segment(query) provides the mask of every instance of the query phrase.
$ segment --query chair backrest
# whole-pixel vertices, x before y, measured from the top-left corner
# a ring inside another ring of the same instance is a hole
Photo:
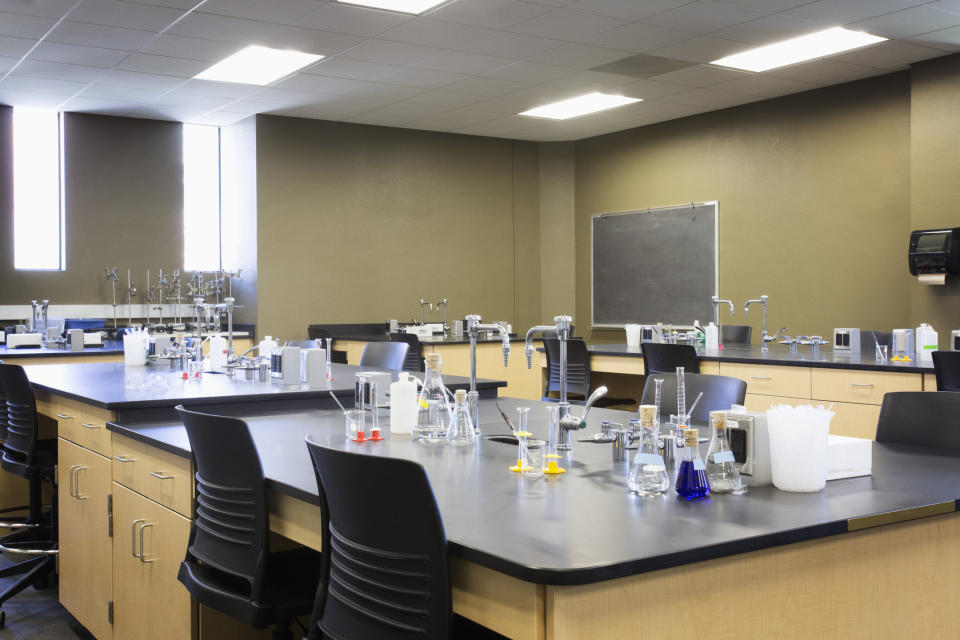
[[[960,414],[960,393],[943,391],[944,392],[892,392],[884,395],[876,432],[876,441],[881,442],[960,450],[960,424],[957,419]]]
[[[310,349],[325,348],[325,345],[320,343],[317,339],[308,339],[306,340],[291,340],[285,342],[284,346],[289,347],[296,347],[302,349]]]
[[[688,410],[701,392],[703,396],[691,415],[691,423],[704,426],[709,423],[709,412],[716,410],[728,410],[733,403],[743,405],[747,388],[747,383],[737,378],[727,376],[684,373],[686,406]],[[642,396],[641,404],[655,404],[655,379],[663,379],[661,402],[661,418],[666,419],[677,411],[677,381],[675,373],[667,374],[661,373],[647,376]]]
[[[960,352],[950,351],[936,351],[932,353],[938,391],[960,391]]]
[[[699,373],[700,369],[699,360],[695,348],[690,345],[653,343],[647,341],[641,345],[646,374],[665,373],[674,373],[677,367],[681,366],[685,368],[685,373]]]
[[[182,405],[175,407],[186,428],[196,469],[195,517],[191,529],[186,562],[197,560],[242,582],[249,588],[249,596],[252,601],[258,601],[265,583],[267,557],[269,550],[269,522],[262,466],[247,424],[240,419],[185,410]]]
[[[590,378],[589,354],[585,340],[578,338],[570,338],[567,342],[568,354],[567,393],[585,397],[589,394]],[[560,341],[556,338],[544,337],[543,341],[547,362],[547,378],[543,395],[543,400],[549,400],[548,396],[550,392],[560,392],[561,388],[560,379]]]
[[[323,328],[312,326],[308,326],[308,336],[310,339],[321,340],[331,337],[329,330]]]
[[[721,344],[750,344],[752,335],[752,325],[727,325],[725,324],[720,326],[719,336]]]
[[[422,353],[422,346],[418,336],[414,334],[402,333],[397,332],[390,335],[391,342],[405,342],[409,347],[402,369],[408,371],[424,371],[424,361]]]
[[[347,452],[323,447],[307,439],[307,445],[315,470],[320,498],[323,550],[321,576],[310,637],[317,637],[316,628],[335,638],[405,638],[444,639],[448,637],[451,612],[451,595],[445,534],[435,498],[423,467],[413,461]]]
[[[403,370],[405,359],[409,349],[409,344],[405,342],[367,342],[364,348],[359,365],[365,367],[372,367],[393,370]]]
[[[38,437],[38,428],[35,396],[26,374],[22,366],[13,364],[0,364],[0,389],[5,398],[6,426],[6,435],[3,444],[2,468],[21,476],[25,476],[33,465]]]

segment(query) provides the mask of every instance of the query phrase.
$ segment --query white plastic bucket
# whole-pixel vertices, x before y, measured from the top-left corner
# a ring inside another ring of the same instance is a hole
[[[143,335],[139,334],[132,335],[128,334],[123,336],[124,354],[124,359],[126,366],[142,366],[146,364],[146,344]]]
[[[637,324],[626,324],[625,326],[627,345],[631,347],[639,347],[641,340],[641,325]]]
[[[822,407],[777,405],[767,410],[771,470],[773,485],[780,490],[794,492],[814,492],[822,490],[826,485],[829,425],[834,413]]]

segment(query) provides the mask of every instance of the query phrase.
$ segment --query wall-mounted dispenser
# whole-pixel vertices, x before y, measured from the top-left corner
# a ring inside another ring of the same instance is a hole
[[[941,285],[945,284],[948,275],[960,273],[960,227],[928,230],[915,230],[911,232],[908,256],[909,267],[911,275],[917,276],[920,283]]]

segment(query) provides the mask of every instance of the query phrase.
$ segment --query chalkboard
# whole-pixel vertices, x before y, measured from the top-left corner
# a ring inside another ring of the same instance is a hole
[[[713,310],[711,300],[717,290],[717,201],[619,213],[596,215],[592,219],[592,327],[621,327],[626,323],[652,324],[659,322],[689,326],[695,319],[705,323],[712,319]]]

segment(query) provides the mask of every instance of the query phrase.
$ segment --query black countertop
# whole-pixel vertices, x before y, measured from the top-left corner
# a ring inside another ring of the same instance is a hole
[[[278,381],[258,382],[235,379],[226,375],[206,372],[198,379],[182,379],[182,372],[154,366],[127,367],[122,363],[79,363],[73,364],[37,365],[24,367],[27,375],[34,388],[111,410],[131,409],[167,408],[180,404],[257,403],[318,398],[327,401],[331,391],[338,396],[352,398],[354,393],[354,372],[376,370],[375,368],[338,364],[332,366],[334,380],[318,385],[297,384],[283,385]],[[496,388],[506,386],[506,381],[478,380],[478,388],[482,397],[496,394]],[[443,380],[452,389],[469,388],[469,378],[447,374]],[[392,372],[395,381],[398,372]]]
[[[811,356],[809,346],[801,346],[799,353],[791,354],[785,345],[771,345],[768,352],[762,352],[759,346],[731,345],[717,351],[697,348],[700,360],[739,363],[865,370],[918,373],[934,373],[933,363],[913,361],[909,362],[893,362],[877,363],[873,354],[854,354],[832,352],[828,346],[823,346],[819,355]],[[642,348],[628,346],[624,344],[592,344],[587,347],[592,354],[628,357],[642,357]]]
[[[22,348],[8,348],[5,344],[0,346],[0,360],[6,357],[11,359],[57,357],[76,357],[81,358],[86,356],[123,354],[123,342],[115,341],[104,341],[103,346],[87,346],[81,351],[72,351],[68,349],[63,349],[39,347],[33,348],[26,347]]]
[[[536,479],[523,478],[507,469],[516,461],[516,446],[487,440],[466,449],[412,442],[410,437],[387,434],[384,442],[356,444],[346,440],[342,415],[333,411],[261,412],[245,414],[238,406],[231,413],[246,417],[259,452],[269,488],[316,505],[318,498],[313,470],[303,440],[307,435],[325,446],[415,460],[425,466],[437,499],[452,554],[527,581],[565,585],[591,583],[801,541],[846,533],[850,519],[947,502],[955,504],[960,496],[960,453],[873,443],[873,476],[831,481],[821,493],[784,493],[772,487],[752,487],[745,496],[713,495],[706,501],[686,502],[670,490],[663,496],[643,499],[626,491],[628,463],[612,463],[610,445],[577,443],[572,457],[562,462],[568,473]],[[189,443],[182,425],[168,421],[109,425],[110,430],[184,456],[189,455]],[[504,398],[501,402],[509,416],[520,406],[531,406],[529,429],[542,438],[547,430],[545,404]],[[486,434],[502,433],[507,430],[497,415],[493,401],[481,401],[481,426]],[[625,422],[632,414],[595,408],[586,433],[594,433],[603,419]]]

